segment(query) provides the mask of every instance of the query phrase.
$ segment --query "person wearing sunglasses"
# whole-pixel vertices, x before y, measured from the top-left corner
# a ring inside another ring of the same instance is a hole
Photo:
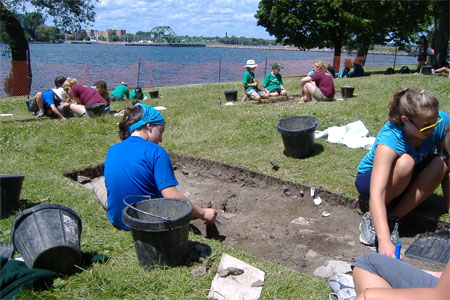
[[[395,93],[389,105],[388,121],[379,132],[371,150],[364,156],[359,165],[355,184],[362,200],[369,201],[369,211],[364,214],[360,226],[360,239],[361,243],[372,246],[376,246],[379,253],[395,258],[395,245],[399,242],[398,228],[400,220],[432,194],[437,187],[441,184],[448,211],[450,192],[449,167],[441,153],[445,148],[445,139],[450,123],[450,119],[447,113],[439,110],[439,103],[437,99],[426,91],[419,89],[410,89],[401,86]]]

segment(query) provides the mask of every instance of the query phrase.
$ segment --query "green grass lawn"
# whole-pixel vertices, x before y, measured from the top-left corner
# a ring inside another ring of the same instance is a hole
[[[224,100],[223,90],[237,89],[239,98],[244,94],[240,82],[164,87],[159,88],[161,98],[149,100],[149,104],[169,107],[163,113],[167,123],[163,141],[164,146],[169,152],[214,160],[234,165],[308,185],[312,185],[345,195],[352,202],[357,196],[354,181],[357,165],[367,151],[362,149],[353,150],[341,145],[327,143],[325,138],[316,140],[320,152],[306,159],[295,159],[284,156],[282,140],[276,126],[279,119],[296,114],[313,115],[319,120],[319,130],[361,120],[374,137],[387,119],[387,106],[398,86],[420,87],[429,91],[439,99],[443,111],[450,112],[450,84],[448,78],[439,76],[405,75],[373,75],[369,77],[335,80],[337,91],[341,85],[354,85],[356,97],[342,101],[314,104],[254,105],[250,102],[236,102],[234,106],[217,106],[217,98]],[[13,113],[14,117],[0,117],[0,173],[25,174],[21,198],[35,201],[49,196],[51,202],[63,204],[75,210],[83,221],[82,251],[107,254],[110,258],[105,264],[96,264],[78,274],[55,281],[53,287],[47,291],[26,291],[21,294],[22,299],[201,299],[207,296],[214,273],[210,271],[205,277],[194,279],[189,272],[199,264],[148,271],[138,267],[131,234],[114,228],[109,222],[104,211],[96,201],[93,193],[64,176],[65,172],[102,164],[109,146],[118,142],[118,118],[111,115],[97,118],[76,118],[65,121],[48,119],[36,120],[26,110],[23,97],[0,98],[0,113]],[[325,299],[330,291],[324,281],[296,273],[276,264],[258,260],[245,253],[217,242],[190,235],[190,240],[202,242],[212,248],[213,269],[217,267],[222,253],[226,252],[256,266],[266,273],[266,283],[263,289],[262,299]],[[0,221],[0,240],[8,243],[13,216]],[[291,94],[300,94],[299,78],[287,78],[284,83]],[[280,167],[276,173],[267,160],[272,157]],[[112,103],[113,110],[121,108],[125,103]],[[441,188],[435,192],[435,197],[442,198]]]

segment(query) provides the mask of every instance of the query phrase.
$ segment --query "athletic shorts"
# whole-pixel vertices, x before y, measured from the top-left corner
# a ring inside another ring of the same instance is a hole
[[[275,92],[279,94],[281,94],[282,89],[280,88],[276,89],[274,89],[269,92],[271,93],[275,93]]]
[[[358,173],[355,180],[355,185],[362,199],[363,199],[368,201],[370,197],[370,184],[372,169],[364,173]],[[428,154],[421,162],[415,165],[413,173],[413,178],[429,164],[435,157],[440,156],[440,154]]]
[[[357,267],[379,276],[388,282],[392,288],[396,289],[417,288],[434,288],[437,284],[439,280],[438,278],[404,262],[381,254],[371,252],[363,254],[352,266],[352,268]]]

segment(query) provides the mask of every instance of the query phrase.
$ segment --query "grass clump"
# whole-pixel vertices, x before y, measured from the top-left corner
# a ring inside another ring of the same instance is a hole
[[[306,159],[295,159],[284,156],[282,140],[275,126],[279,119],[296,114],[308,114],[318,118],[320,130],[361,120],[370,131],[370,135],[375,136],[387,120],[387,108],[394,92],[401,85],[424,88],[438,98],[443,111],[450,112],[448,79],[443,77],[411,75],[373,75],[368,77],[335,80],[336,90],[345,85],[355,86],[355,96],[344,101],[298,104],[255,105],[250,102],[237,102],[232,106],[218,106],[217,98],[224,98],[223,90],[237,89],[239,98],[244,94],[240,82],[163,87],[159,89],[161,98],[148,100],[149,104],[169,107],[163,113],[167,123],[163,141],[164,146],[170,153],[185,154],[240,166],[285,179],[334,191],[353,199],[357,197],[354,181],[357,166],[367,151],[363,149],[352,150],[342,145],[326,143],[326,139],[316,139],[318,152]],[[110,258],[106,263],[94,265],[75,275],[55,280],[52,288],[46,291],[24,291],[18,298],[26,299],[205,299],[214,275],[212,271],[195,280],[190,273],[195,264],[171,268],[159,268],[149,271],[138,267],[131,234],[114,228],[91,192],[62,175],[66,172],[102,164],[108,148],[119,141],[118,126],[120,119],[111,115],[97,118],[74,118],[66,121],[45,119],[37,120],[26,111],[23,97],[0,98],[0,113],[13,113],[14,117],[2,117],[0,127],[0,150],[1,158],[0,173],[25,174],[21,198],[33,201],[48,197],[51,202],[63,204],[75,210],[83,221],[82,251],[107,254]],[[255,266],[266,272],[266,283],[263,289],[262,299],[325,299],[330,291],[324,281],[297,273],[277,264],[259,260],[245,253],[215,241],[206,240],[191,234],[188,239],[206,244],[212,249],[213,269],[217,269],[221,254],[226,252]],[[8,243],[10,239],[11,217],[0,220],[0,240]],[[301,91],[298,78],[285,78],[285,85],[290,93],[297,94]],[[276,173],[268,161],[271,156],[280,167]],[[129,102],[113,102],[112,109],[119,109]],[[433,197],[443,199],[439,188]]]

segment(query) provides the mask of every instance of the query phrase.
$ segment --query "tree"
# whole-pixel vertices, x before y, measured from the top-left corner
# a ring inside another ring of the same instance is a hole
[[[31,38],[35,40],[37,39],[36,30],[38,26],[43,25],[44,25],[45,21],[45,18],[38,12],[34,12],[28,13],[28,12],[24,14],[20,14],[16,15],[16,17],[22,26],[22,27],[27,35],[27,32],[31,37]]]
[[[61,37],[61,35],[56,27],[43,25],[41,25],[36,28],[36,36],[38,41],[43,41],[47,42],[59,40]]]
[[[31,68],[29,62],[29,47],[25,35],[24,30],[19,21],[16,17],[15,12],[29,4],[33,5],[35,9],[41,12],[44,18],[51,15],[56,26],[64,29],[69,28],[73,29],[80,28],[81,24],[93,22],[95,18],[94,5],[100,0],[55,0],[51,1],[45,0],[2,0],[0,3],[0,23],[5,27],[9,37],[9,43],[11,52],[12,64],[11,72],[5,83],[5,90],[11,95],[24,95],[28,93],[31,85]],[[28,82],[27,86],[23,86],[23,82]]]
[[[358,56],[366,57],[370,46],[376,44],[384,44],[389,41],[395,40],[396,42],[409,41],[411,35],[423,29],[430,21],[430,1],[412,1],[390,0],[373,1],[357,0],[320,0],[314,1],[302,0],[298,1],[282,0],[261,0],[256,16],[259,25],[266,27],[268,32],[276,37],[278,42],[282,42],[305,48],[320,47],[318,48],[329,47],[334,48],[336,70],[341,53],[341,48],[346,45],[358,50]]]
[[[355,32],[355,28],[363,26],[364,21],[349,12],[353,6],[352,1],[334,0],[319,0],[315,1],[301,0],[297,1],[283,0],[261,0],[256,14],[257,24],[265,27],[270,34],[275,36],[278,43],[290,44],[300,48],[312,48],[316,47],[320,48],[329,47],[334,49],[334,62],[335,68],[339,67],[342,46],[349,40],[351,33]]]
[[[441,67],[446,60],[448,56],[450,23],[449,18],[450,6],[449,1],[440,1],[435,3],[435,7],[436,17],[434,25],[434,29],[431,47],[435,50],[435,54],[432,58],[432,64],[437,67]]]

